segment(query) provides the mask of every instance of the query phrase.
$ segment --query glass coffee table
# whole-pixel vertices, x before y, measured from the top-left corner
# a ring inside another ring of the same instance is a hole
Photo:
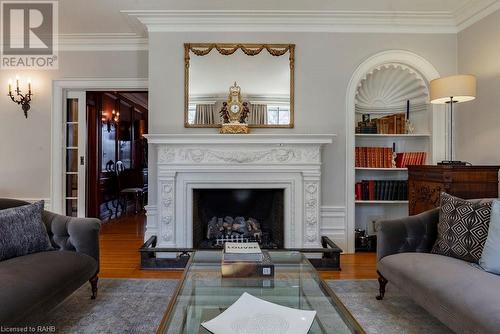
[[[262,299],[285,306],[305,310],[315,310],[317,314],[309,333],[339,333],[366,333],[335,294],[319,276],[317,272],[304,255],[298,252],[278,251],[269,251],[270,255],[275,267],[275,274],[273,278],[221,278],[221,251],[196,251],[192,255],[179,284],[156,333],[165,334],[207,334],[211,333],[202,327],[201,323],[217,316],[238,299],[245,292]]]

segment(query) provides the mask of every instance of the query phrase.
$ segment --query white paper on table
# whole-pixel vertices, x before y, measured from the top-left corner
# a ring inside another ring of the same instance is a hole
[[[257,298],[245,292],[240,297],[237,301],[230,306],[222,313],[213,319],[202,323],[202,326],[214,334],[307,334],[315,318],[316,311],[300,310],[279,305]]]

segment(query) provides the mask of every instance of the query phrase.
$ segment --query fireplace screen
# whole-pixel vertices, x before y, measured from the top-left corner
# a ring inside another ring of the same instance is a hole
[[[283,248],[284,238],[284,189],[193,189],[193,247],[198,248],[222,248],[225,241],[234,241],[245,242],[256,241],[260,243],[261,247],[269,249],[278,248]]]

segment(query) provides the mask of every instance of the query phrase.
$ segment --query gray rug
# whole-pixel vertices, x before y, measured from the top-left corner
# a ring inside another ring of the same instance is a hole
[[[99,291],[97,300],[90,300],[90,286],[86,284],[43,318],[45,324],[55,326],[57,333],[95,334],[106,333],[112,334],[117,333],[145,334],[154,333],[167,307],[170,297],[173,293],[178,280],[142,279],[100,279],[99,284]],[[374,334],[451,333],[444,325],[389,284],[387,293],[383,301],[378,301],[374,298],[378,290],[377,280],[331,280],[327,282],[367,332]]]
[[[375,299],[379,286],[377,280],[328,280],[329,285],[350,311],[367,333],[374,334],[421,334],[454,333],[445,326],[425,310],[413,302],[410,298],[406,296],[394,286],[389,283],[387,289],[384,300],[380,301]]]
[[[45,317],[44,323],[55,326],[57,333],[85,334],[118,333],[143,334],[155,333],[177,284],[178,280],[142,279],[100,279],[97,300],[90,300],[91,291],[89,283],[83,286],[59,305]]]

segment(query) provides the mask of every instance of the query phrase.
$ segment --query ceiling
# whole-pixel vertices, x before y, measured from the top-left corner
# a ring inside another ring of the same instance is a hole
[[[224,11],[228,10],[243,11],[249,10],[270,11],[317,11],[355,15],[382,12],[400,16],[405,13],[409,15],[422,14],[453,17],[458,25],[499,1],[493,0],[306,0],[181,0],[59,0],[60,33],[64,34],[107,33],[134,33],[138,31],[131,23],[124,11],[154,10],[171,11]]]

